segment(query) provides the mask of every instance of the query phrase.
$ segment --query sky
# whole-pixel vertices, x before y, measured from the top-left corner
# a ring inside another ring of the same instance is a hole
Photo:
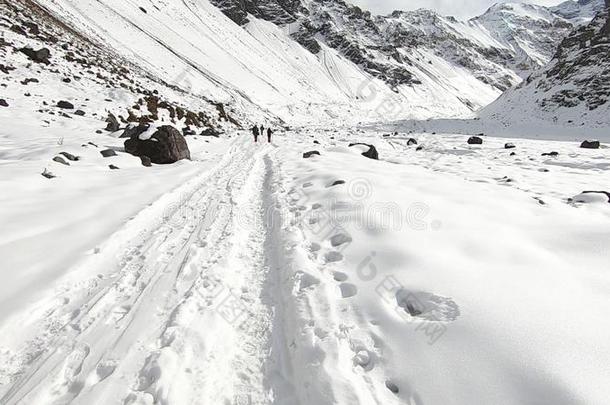
[[[433,9],[443,15],[451,15],[463,19],[469,18],[483,13],[487,8],[493,4],[502,1],[498,0],[348,0],[348,1],[372,12],[375,14],[387,14],[394,10],[411,10],[421,8]],[[563,0],[533,0],[528,2],[547,6],[559,4]]]

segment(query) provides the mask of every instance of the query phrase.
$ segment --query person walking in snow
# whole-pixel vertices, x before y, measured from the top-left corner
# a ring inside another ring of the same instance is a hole
[[[257,143],[257,141],[259,134],[259,129],[255,124],[252,129],[252,131],[254,138],[254,142]]]
[[[271,143],[271,138],[273,131],[272,132],[271,128],[267,128],[267,133],[268,143]]]

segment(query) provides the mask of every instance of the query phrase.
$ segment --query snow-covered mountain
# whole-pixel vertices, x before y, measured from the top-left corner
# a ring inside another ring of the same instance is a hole
[[[281,26],[288,26],[292,36],[314,54],[323,52],[320,43],[332,48],[372,75],[381,79],[394,88],[403,85],[416,87],[429,85],[425,77],[440,81],[442,67],[449,66],[459,69],[494,89],[504,91],[549,61],[561,39],[579,22],[591,20],[593,8],[600,8],[601,0],[574,2],[570,1],[553,8],[517,3],[502,3],[494,5],[483,15],[464,22],[423,9],[410,12],[397,11],[387,16],[375,16],[340,0],[325,1],[313,0],[272,1],[266,2],[227,0],[211,0],[239,25],[250,22],[248,15],[270,21]],[[467,95],[463,98],[464,104],[477,105],[476,101]]]
[[[248,122],[248,117],[273,117],[290,124],[326,121],[384,121],[404,118],[465,117],[496,99],[499,95],[550,59],[554,46],[572,29],[572,23],[546,8],[521,5],[494,6],[483,16],[464,22],[429,11],[395,12],[387,16],[376,16],[341,1],[295,0],[252,1],[214,0],[215,7],[206,0],[192,0],[175,3],[154,0],[147,5],[112,1],[63,1],[37,0],[43,10],[72,31],[83,37],[131,71],[141,71],[142,75],[155,82],[157,91],[168,88],[167,99],[174,90],[207,102],[210,108],[219,103],[234,115],[245,115],[241,121]],[[49,42],[11,32],[18,46],[47,46],[68,64],[74,63],[63,57],[66,51]],[[573,15],[579,15],[579,7],[590,7],[577,4]]]
[[[482,117],[505,122],[542,121],[560,123],[561,125],[594,127],[607,126],[610,121],[610,63],[610,21],[607,9],[598,13],[591,23],[577,29],[562,41],[550,63],[543,69],[532,74],[527,80],[517,87],[508,91],[495,102],[480,113]]]

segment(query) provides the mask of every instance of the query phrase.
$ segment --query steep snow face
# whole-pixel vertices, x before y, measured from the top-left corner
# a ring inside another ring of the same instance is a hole
[[[576,30],[563,40],[551,62],[542,70],[534,74],[518,87],[509,91],[499,99],[480,113],[482,117],[507,122],[541,120],[550,121],[569,126],[606,127],[610,124],[610,104],[607,99],[610,92],[610,62],[607,57],[610,52],[610,23],[608,19],[608,8],[598,14],[591,23]]]
[[[470,20],[472,24],[487,32],[501,44],[508,49],[511,57],[505,61],[505,65],[525,78],[532,72],[547,63],[551,58],[560,40],[572,30],[573,24],[547,8],[530,4],[514,3],[501,3],[493,5],[485,14]]]

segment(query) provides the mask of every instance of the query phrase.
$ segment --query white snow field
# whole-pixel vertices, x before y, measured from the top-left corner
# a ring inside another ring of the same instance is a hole
[[[610,391],[606,383],[610,362],[610,330],[607,326],[610,205],[607,196],[568,202],[583,191],[603,189],[610,183],[610,154],[607,149],[588,151],[574,143],[516,140],[514,149],[504,150],[505,139],[486,139],[482,146],[468,146],[463,135],[414,135],[424,150],[407,145],[408,137],[349,131],[328,132],[306,128],[278,135],[272,144],[256,144],[242,131],[194,155],[194,161],[152,170],[128,162],[138,160],[121,153],[115,159],[126,167],[120,171],[106,171],[85,152],[82,167],[66,168],[52,184],[41,176],[32,178],[30,163],[6,163],[15,179],[3,177],[2,224],[2,303],[0,339],[0,402],[4,404],[460,404],[483,403],[506,404],[604,404]],[[359,156],[364,147],[347,147],[353,141],[373,142],[380,152],[380,162]],[[322,154],[304,160],[301,153],[316,149]],[[556,158],[540,156],[552,150],[560,153]],[[197,151],[197,140],[188,141]]]
[[[510,126],[487,120],[412,120],[472,116],[460,96],[475,106],[485,106],[500,94],[457,66],[417,48],[421,61],[412,68],[424,85],[393,90],[323,44],[323,55],[314,56],[292,40],[286,30],[255,18],[242,29],[205,0],[37,0],[71,27],[56,44],[42,41],[49,32],[18,34],[0,14],[0,97],[8,106],[0,106],[0,405],[547,405],[606,405],[610,396],[610,247],[610,133],[607,125],[565,126],[522,119]],[[220,136],[204,136],[204,126],[186,137],[192,159],[144,168],[139,158],[126,153],[121,135],[126,124],[154,114],[146,98],[158,93],[159,114],[152,125],[173,124],[180,130],[195,129],[159,106],[164,102],[201,113]],[[51,65],[34,63],[17,50],[24,46],[52,48]],[[255,123],[275,128],[273,143],[254,143],[248,128]],[[103,131],[109,112],[119,117],[121,130]],[[476,21],[450,23],[475,37]],[[585,138],[603,141],[600,149],[579,148]],[[112,72],[111,60],[129,69],[128,78]],[[379,161],[362,156],[370,147],[355,142],[375,145]],[[481,145],[467,145],[468,136],[483,132]],[[88,39],[89,53],[80,49],[79,34]],[[58,100],[73,102],[74,109],[59,109]],[[477,42],[502,41],[489,35]],[[134,109],[136,120],[124,119]],[[411,120],[392,122],[384,116]]]

